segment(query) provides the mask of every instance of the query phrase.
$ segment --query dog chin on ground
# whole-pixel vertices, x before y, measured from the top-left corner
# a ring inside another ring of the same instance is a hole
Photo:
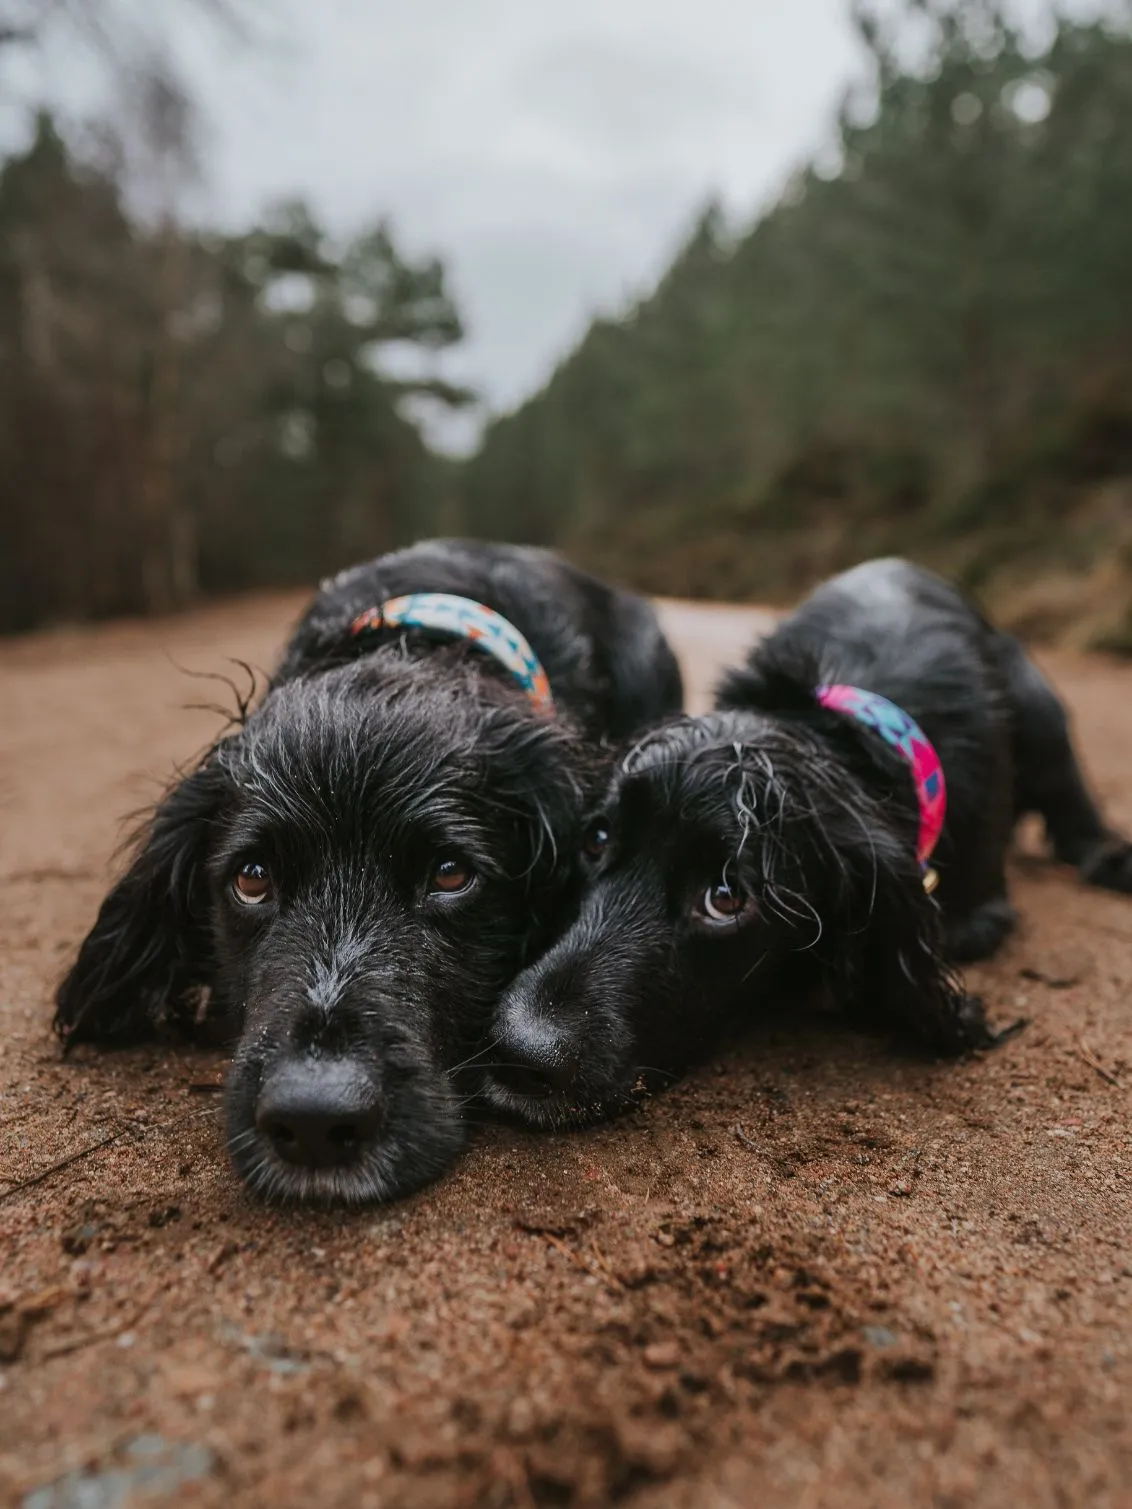
[[[945,961],[939,910],[924,890],[915,856],[915,819],[871,796],[811,733],[757,715],[718,713],[674,722],[639,742],[621,762],[599,815],[590,825],[581,859],[589,874],[578,914],[563,936],[517,978],[503,995],[491,1028],[491,1061],[481,1093],[493,1109],[542,1128],[580,1124],[622,1111],[651,1082],[675,1076],[709,1049],[723,1023],[767,1000],[824,987],[857,1019],[910,1037],[934,1053],[953,1054],[993,1042],[977,1000],[966,996]]]
[[[491,1046],[481,1088],[482,1097],[494,1113],[547,1131],[583,1126],[630,1110],[649,1089],[674,1077],[669,1071],[680,1051],[672,1030],[679,1023],[689,984],[670,946],[669,923],[659,876],[647,858],[633,870],[593,878],[583,897],[578,917],[558,941],[503,992],[490,1029]]]
[[[129,1043],[169,1024],[190,1029],[203,987],[236,1043],[226,1102],[229,1144],[236,1167],[252,1189],[273,1200],[357,1204],[403,1195],[443,1173],[461,1147],[469,1078],[494,1005],[570,884],[581,806],[581,747],[564,722],[534,718],[502,687],[494,701],[417,661],[395,660],[376,670],[366,661],[278,687],[240,730],[221,742],[155,811],[126,874],[109,894],[57,998],[56,1026],[66,1042]]]
[[[313,1055],[294,1051],[284,1040],[241,1047],[228,1075],[226,1106],[228,1148],[237,1171],[253,1192],[275,1203],[359,1206],[404,1196],[441,1175],[455,1159],[464,1142],[463,1100],[450,1076],[438,1070],[424,1051],[407,1042],[369,1042],[350,1051]]]

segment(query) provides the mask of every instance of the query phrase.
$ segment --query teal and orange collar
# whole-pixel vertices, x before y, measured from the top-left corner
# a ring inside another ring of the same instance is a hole
[[[909,765],[920,808],[920,821],[917,856],[924,873],[924,888],[930,893],[938,884],[938,876],[929,863],[943,828],[946,815],[946,787],[943,769],[937,752],[916,722],[902,709],[879,694],[848,685],[826,685],[817,688],[817,699],[822,706],[852,717],[870,728],[902,755]]]
[[[351,624],[351,633],[357,637],[392,628],[417,628],[443,635],[466,640],[498,661],[519,681],[536,710],[551,716],[555,710],[548,677],[527,639],[504,617],[482,604],[460,596],[442,593],[420,592],[392,599],[359,615]]]

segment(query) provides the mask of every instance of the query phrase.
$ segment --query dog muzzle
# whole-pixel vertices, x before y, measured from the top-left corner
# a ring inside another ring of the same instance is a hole
[[[391,599],[360,614],[351,624],[351,632],[356,638],[388,629],[420,629],[445,638],[464,639],[505,667],[523,688],[537,712],[553,717],[555,710],[548,677],[531,645],[515,626],[495,611],[473,600],[450,594],[421,592]]]

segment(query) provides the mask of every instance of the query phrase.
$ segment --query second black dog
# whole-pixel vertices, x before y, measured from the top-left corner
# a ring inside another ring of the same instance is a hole
[[[539,1125],[561,1125],[607,1114],[626,1104],[644,1073],[683,1069],[726,1016],[765,999],[823,987],[854,1017],[895,1028],[942,1054],[953,1054],[994,1042],[980,1002],[965,993],[952,965],[990,955],[1013,925],[1004,868],[1008,839],[1021,813],[1042,814],[1056,855],[1093,884],[1132,892],[1132,848],[1109,831],[1084,785],[1060,701],[1015,640],[996,632],[950,585],[906,562],[870,562],[824,585],[725,679],[712,715],[673,722],[645,736],[623,757],[585,847],[590,878],[579,917],[562,939],[516,980],[501,1002],[494,1033],[498,1063],[485,1088],[492,1105]],[[947,781],[946,822],[926,876],[916,853],[924,814],[908,758],[858,719],[824,705],[817,689],[833,685],[877,692],[915,719],[938,754]]]

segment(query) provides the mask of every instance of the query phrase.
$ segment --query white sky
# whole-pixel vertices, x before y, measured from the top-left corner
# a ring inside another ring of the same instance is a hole
[[[230,225],[245,223],[267,199],[301,192],[337,234],[387,213],[406,248],[442,254],[470,333],[465,345],[444,360],[446,374],[478,387],[494,410],[513,405],[543,381],[596,311],[616,309],[655,280],[707,198],[718,194],[733,215],[746,220],[778,190],[792,169],[827,141],[838,100],[863,66],[847,21],[846,0],[467,0],[255,0],[263,45],[246,50],[176,21],[179,60],[205,111],[206,178],[198,213]],[[26,98],[47,89],[76,115],[92,106],[91,71],[61,45],[22,82]],[[11,140],[21,96],[10,89],[0,104],[0,131]],[[158,0],[167,25],[174,15],[174,0]]]
[[[749,213],[821,139],[856,58],[840,0],[575,0],[323,0],[321,23],[307,30],[309,53],[248,72],[243,100],[215,98],[211,108],[224,149],[212,167],[215,193],[224,213],[238,217],[255,199],[302,185],[337,228],[388,208],[408,243],[442,251],[469,327],[469,339],[447,369],[483,390],[494,407],[510,406],[542,381],[598,308],[616,307],[660,273],[698,208],[715,191],[739,213]]]

